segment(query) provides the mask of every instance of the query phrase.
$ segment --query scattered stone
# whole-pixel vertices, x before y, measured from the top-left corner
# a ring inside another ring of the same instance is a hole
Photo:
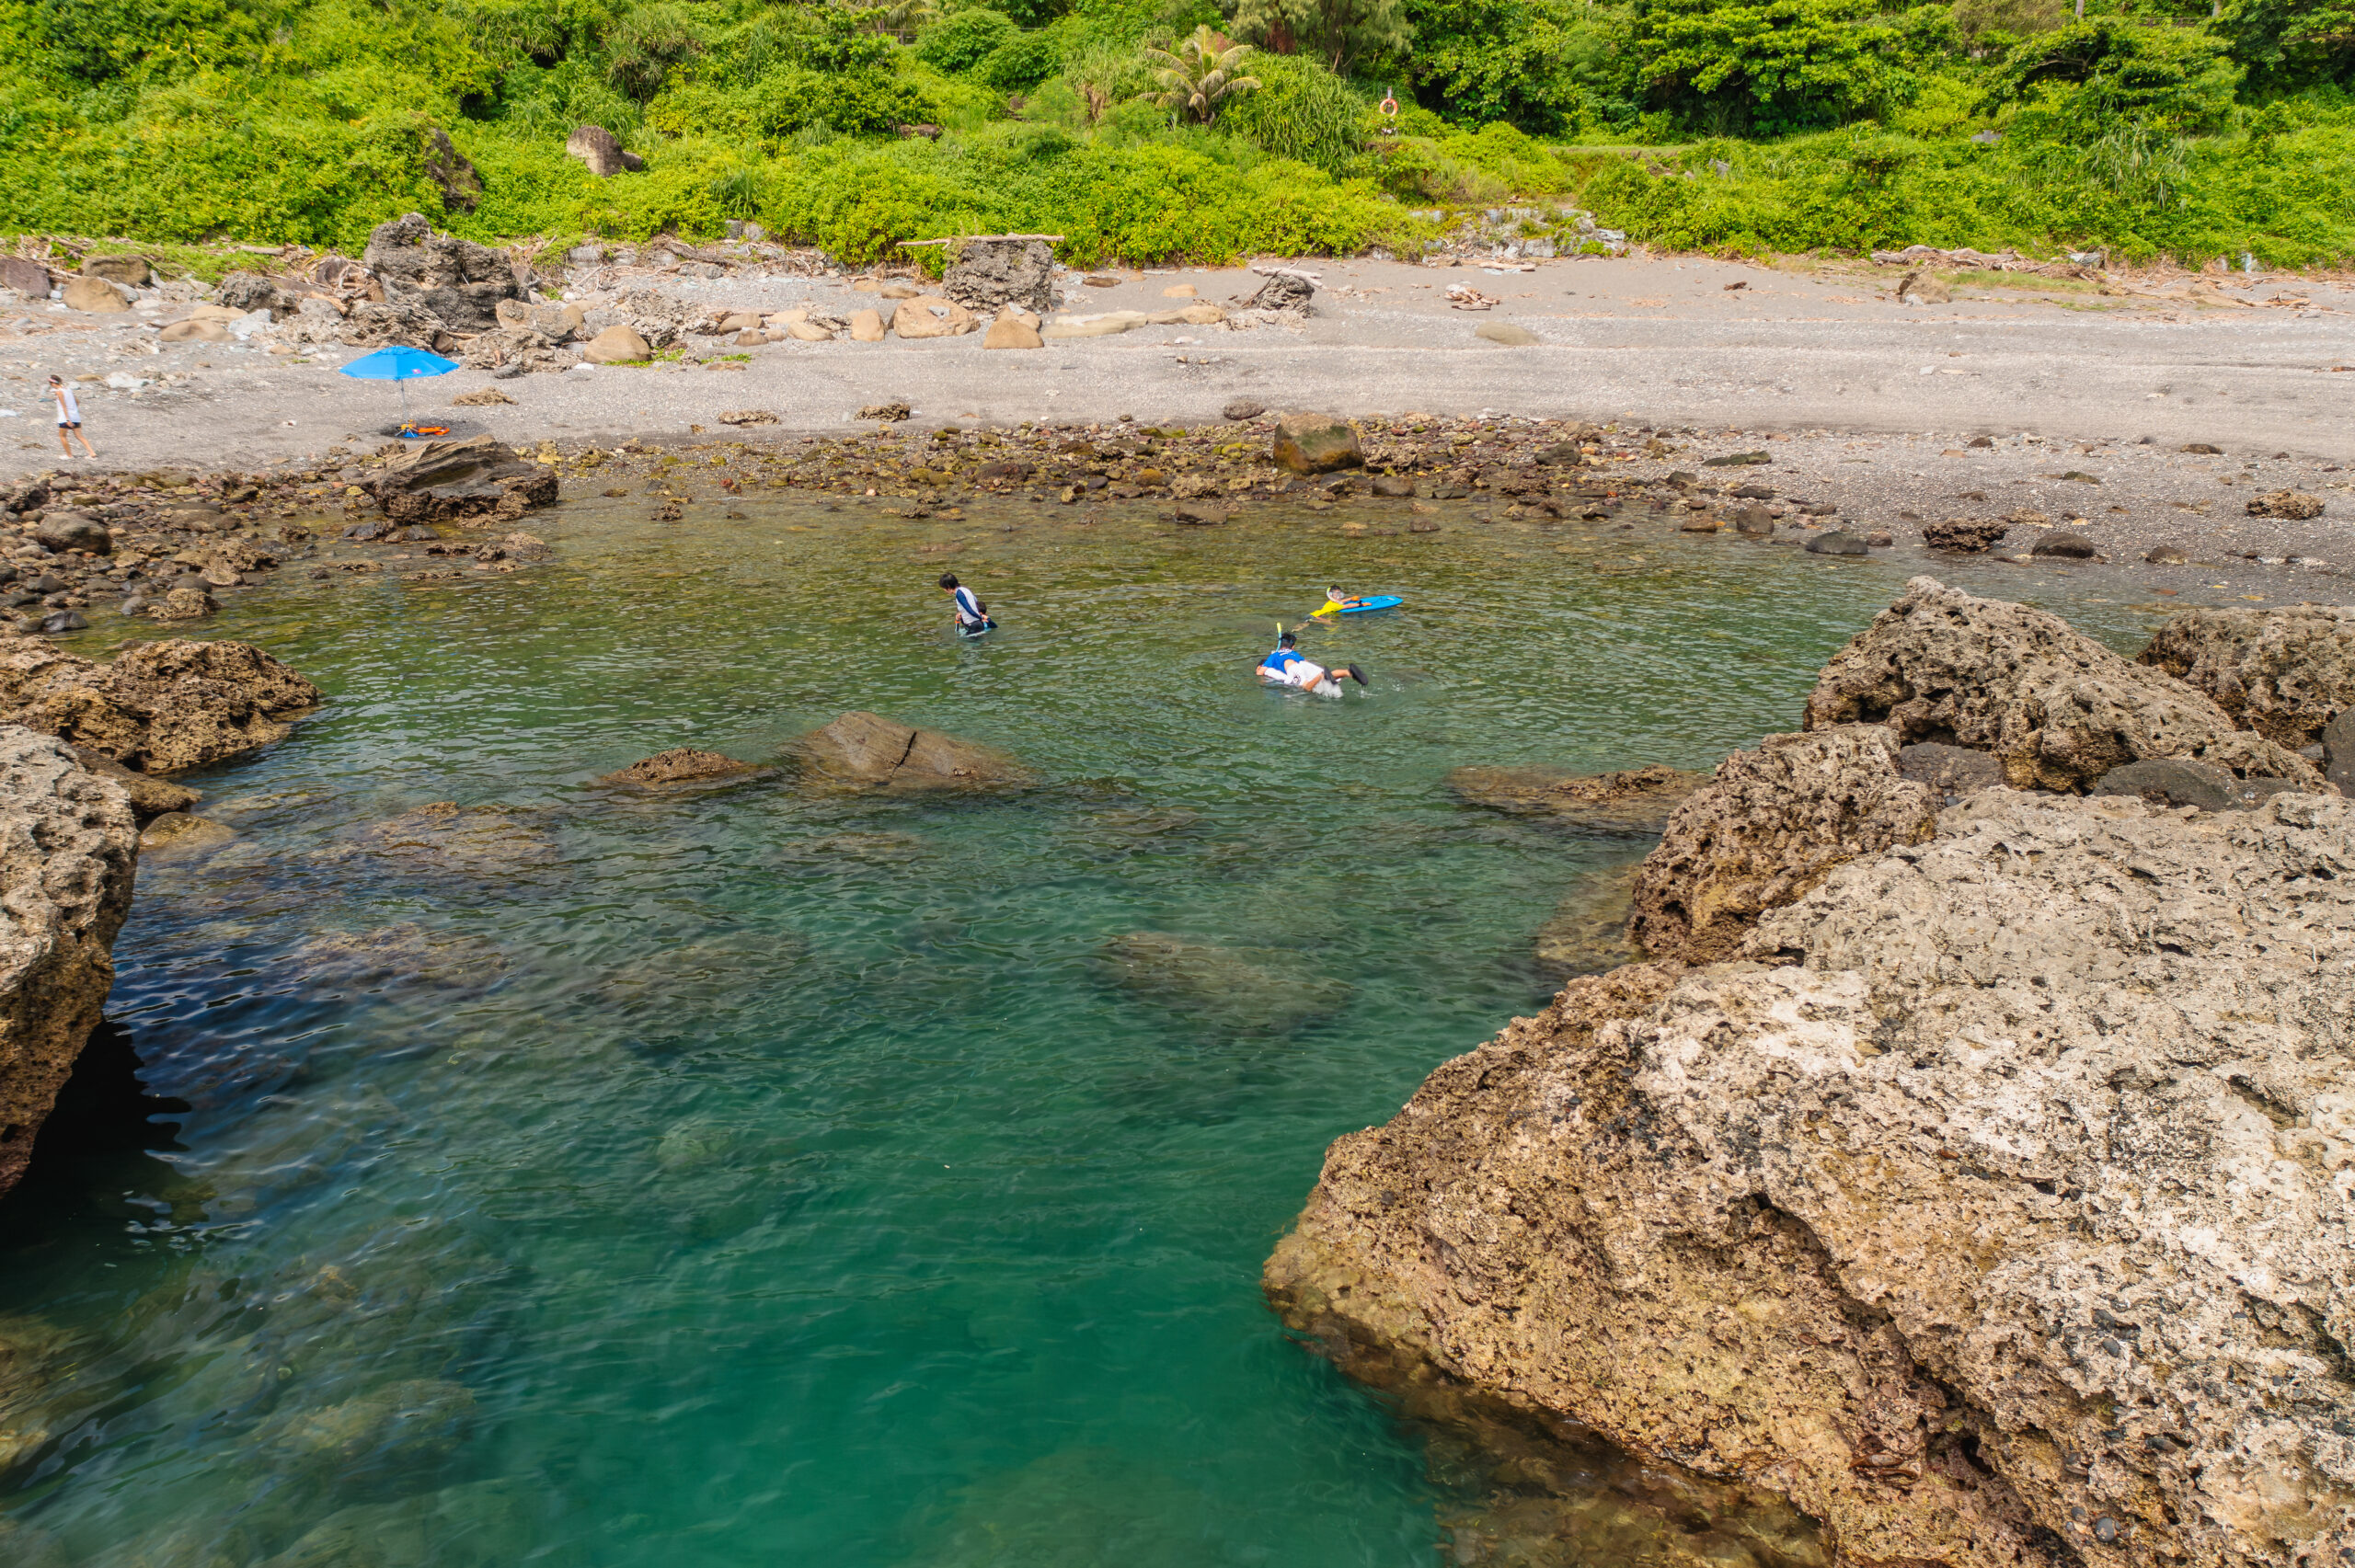
[[[1867,539],[1841,531],[1828,531],[1809,539],[1803,548],[1809,553],[1851,556],[1860,556],[1870,553]]]
[[[1739,532],[1761,538],[1775,532],[1776,524],[1774,516],[1763,507],[1753,504],[1737,509],[1733,514],[1733,523]]]
[[[1223,417],[1228,420],[1240,422],[1257,418],[1267,412],[1265,406],[1258,401],[1250,398],[1237,398],[1227,402],[1223,410]]]
[[[72,748],[31,728],[0,723],[0,1195],[13,1187],[25,1171],[37,1135],[100,1017],[114,973],[110,946],[130,906],[135,870],[136,827],[123,786],[82,766]],[[18,654],[0,649],[0,693],[6,693]],[[11,1394],[18,1364],[0,1346],[0,1368],[8,1368]],[[0,712],[14,700],[0,694]]]
[[[1915,271],[1907,273],[1900,281],[1895,292],[1901,303],[1943,304],[1951,303],[1951,290],[1944,280],[1927,272]]]
[[[2150,549],[2143,557],[2146,563],[2153,564],[2177,565],[2187,564],[2189,558],[2183,550],[2172,544],[2159,544]]]
[[[1773,459],[1770,453],[1763,451],[1754,451],[1704,459],[1701,465],[1705,467],[1731,467],[1772,464]]]
[[[855,311],[850,317],[850,334],[853,340],[860,342],[881,342],[885,336],[885,324],[880,313],[871,308]]]
[[[653,755],[593,781],[598,784],[648,787],[740,777],[763,771],[752,765],[714,752],[680,747]]]
[[[80,270],[86,276],[100,278],[126,288],[135,289],[145,287],[153,280],[153,267],[149,259],[140,255],[92,255],[84,258]]]
[[[1919,576],[1907,583],[1905,594],[1831,658],[1808,702],[1806,723],[1810,730],[1865,724],[1888,726],[1903,743],[1936,739],[1986,750],[2000,760],[2014,788],[2083,791],[2118,765],[2144,758],[2191,755],[2241,773],[2319,782],[2313,765],[2287,748],[2234,727],[2231,717],[2202,693],[2153,668],[2130,663],[2045,611],[1973,596]]]
[[[1288,313],[1306,317],[1315,314],[1312,299],[1316,287],[1314,280],[1295,270],[1284,269],[1272,272],[1248,302],[1249,308]]]
[[[150,861],[167,861],[201,858],[236,840],[237,834],[226,825],[178,811],[160,814],[148,822],[138,840],[142,858]]]
[[[41,262],[23,258],[0,256],[0,287],[13,290],[33,300],[46,300],[53,286],[50,269]]]
[[[811,781],[823,786],[902,793],[1006,788],[1029,783],[1034,776],[1008,755],[981,744],[934,731],[913,728],[867,712],[854,711],[793,742],[787,753]]]
[[[1412,498],[1416,492],[1415,481],[1411,476],[1401,475],[1376,475],[1369,480],[1369,493],[1375,497],[1396,498]]]
[[[921,295],[902,302],[892,316],[892,332],[901,338],[915,340],[962,335],[978,329],[979,318],[964,307],[940,296]]]
[[[1279,465],[1298,474],[1321,474],[1347,467],[1362,467],[1364,459],[1355,429],[1338,416],[1311,413],[1286,414],[1278,420],[1269,457]]]
[[[2169,757],[2131,762],[2110,771],[2090,791],[2093,795],[2134,797],[2163,807],[2193,807],[2205,811],[2250,810],[2282,789],[2303,787],[2280,779],[2237,780],[2229,770],[2188,758]]]
[[[37,543],[54,553],[78,549],[97,556],[112,554],[112,536],[106,524],[88,512],[67,508],[52,508],[43,511],[32,533]]]
[[[453,406],[477,406],[516,404],[516,399],[498,388],[486,386],[454,396],[452,400]]]
[[[1923,529],[1924,542],[1929,548],[1959,553],[1983,553],[2008,534],[2010,524],[2005,521],[1957,518],[1926,523]]]
[[[1680,804],[1635,880],[1630,933],[1650,955],[1702,964],[1728,956],[1763,912],[1795,901],[1847,860],[1929,838],[1937,807],[1926,786],[1903,778],[1897,768],[1900,739],[1885,727],[1860,724],[1764,738],[1757,750],[1734,752],[1719,766],[1712,781]]]
[[[2179,452],[2188,454],[2223,455],[2223,449],[2215,445],[2203,442],[2192,442],[2180,447]]]
[[[511,449],[488,434],[461,440],[402,443],[398,451],[367,483],[366,491],[384,509],[387,522],[410,526],[484,518],[513,520],[531,508],[553,503],[560,488],[555,472],[542,464],[516,457]]]
[[[145,612],[155,621],[178,622],[201,619],[217,612],[219,605],[210,593],[200,588],[174,587],[159,601],[151,601]]]
[[[108,314],[127,312],[131,308],[129,301],[118,286],[103,278],[84,276],[67,279],[62,289],[63,303],[70,309],[83,313]]]
[[[1865,535],[1867,545],[1871,548],[1887,548],[1893,547],[1894,536],[1887,531],[1874,531]]]
[[[982,346],[984,349],[1024,349],[1043,348],[1043,339],[1038,327],[1011,311],[1005,311],[997,315],[989,327]]]
[[[1514,815],[1539,817],[1585,830],[1618,834],[1660,833],[1676,807],[1708,781],[1708,775],[1656,763],[1635,769],[1585,776],[1545,768],[1462,767],[1450,772],[1446,785],[1463,802]]]
[[[591,338],[582,350],[583,360],[592,364],[640,363],[649,360],[653,350],[646,339],[633,326],[618,324],[604,328]]]
[[[870,420],[889,423],[903,421],[910,418],[913,411],[910,406],[902,400],[887,403],[864,406],[857,411],[856,418],[861,420]]]
[[[2037,556],[2049,556],[2076,559],[2089,559],[2097,556],[2097,548],[2094,542],[2080,534],[2062,530],[2055,530],[2040,534],[2031,547],[2030,555]]]
[[[2281,489],[2260,494],[2247,502],[2245,509],[2247,515],[2295,521],[2306,521],[2321,516],[2325,509],[2324,502],[2314,495],[2292,489]]]
[[[215,321],[190,319],[173,323],[163,327],[158,334],[159,341],[169,343],[194,341],[213,343],[224,343],[230,340],[230,335],[224,326]]]
[[[2196,609],[2177,615],[2161,627],[2135,661],[2160,670],[2204,692],[2238,725],[2294,750],[2317,742],[2337,715],[2355,708],[2355,608],[2303,605],[2276,609],[2245,608]]]
[[[779,423],[779,418],[774,411],[764,409],[739,409],[721,412],[718,417],[719,423],[739,427],[759,425],[775,425]]]

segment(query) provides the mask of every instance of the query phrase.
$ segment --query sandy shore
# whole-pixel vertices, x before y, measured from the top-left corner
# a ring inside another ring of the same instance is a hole
[[[791,430],[839,431],[864,404],[908,400],[922,421],[1208,420],[1232,398],[1340,412],[1504,413],[1757,431],[1821,429],[1949,438],[1981,433],[2215,444],[2238,456],[2281,452],[2326,464],[2355,457],[2345,418],[2355,386],[2355,286],[2288,278],[2218,279],[2106,296],[2085,282],[1968,274],[1947,305],[1899,304],[1887,267],[1585,258],[1538,262],[1533,271],[1308,260],[1324,280],[1314,318],[1298,326],[1169,327],[985,354],[980,335],[914,342],[775,344],[747,351],[699,338],[688,363],[523,376],[496,383],[517,403],[460,412],[472,425],[514,440],[672,440],[717,430],[722,410],[760,406]],[[19,309],[0,333],[0,468],[24,474],[56,465],[40,381],[48,372],[102,378],[80,383],[86,429],[107,467],[166,463],[241,465],[309,454],[380,427],[397,411],[391,388],[335,374],[347,351],[275,358],[259,349],[205,343],[159,345],[129,316],[91,316],[52,306]],[[806,302],[839,310],[874,302],[846,280],[777,274],[658,281],[697,303],[774,310]],[[1217,303],[1246,293],[1259,281],[1242,269],[1120,273],[1118,288],[1074,290],[1093,310],[1162,308],[1179,283]],[[451,396],[492,383],[487,372],[462,371],[410,389],[419,412],[444,411]],[[1466,282],[1499,302],[1480,314],[1450,309],[1443,290]],[[1518,324],[1539,342],[1503,348],[1475,336],[1487,322]]]

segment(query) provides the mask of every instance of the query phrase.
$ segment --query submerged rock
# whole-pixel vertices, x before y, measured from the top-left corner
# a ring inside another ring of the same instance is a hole
[[[1266,1268],[1270,1299],[1355,1376],[1401,1393],[1438,1387],[1487,1395],[1536,1426],[1593,1431],[1644,1459],[1778,1493],[1819,1521],[1840,1563],[1934,1562],[1960,1568],[2196,1562],[2239,1568],[2332,1559],[2348,1539],[2343,1287],[2355,1257],[2338,1183],[2355,1137],[2338,1092],[2355,1068],[2339,1018],[2355,943],[2355,804],[2287,794],[2246,813],[2186,816],[2125,801],[1991,790],[1944,813],[1935,840],[1856,859],[1759,924],[1730,965],[1630,967],[1570,982],[1554,1006],[1435,1072],[1391,1124],[1338,1139],[1305,1210]]]
[[[483,990],[501,978],[509,963],[504,954],[486,942],[456,933],[431,930],[410,921],[360,932],[325,931],[308,937],[287,952],[281,964],[302,988],[311,990],[373,990],[406,984],[457,990]]]
[[[560,857],[555,841],[533,822],[532,814],[504,806],[463,807],[452,802],[436,801],[362,830],[353,842],[357,850],[429,873],[490,878],[529,874],[555,864]]]
[[[129,646],[108,666],[59,651],[46,643],[22,642],[0,647],[0,720],[52,734],[141,772],[170,772],[209,763],[281,739],[292,727],[284,719],[324,700],[318,688],[287,666],[250,645],[237,642],[175,639]]]
[[[2135,662],[2159,670],[2205,692],[2237,724],[2292,750],[2316,743],[2334,716],[2355,707],[2355,609],[2340,606],[2303,605],[2278,609],[2237,608],[2196,609],[2176,616],[2160,628]]]
[[[146,824],[138,840],[141,855],[150,863],[201,858],[235,841],[238,835],[227,825],[176,810],[158,815]]]
[[[1608,832],[1648,833],[1660,831],[1677,804],[1707,782],[1708,775],[1656,764],[1586,776],[1542,768],[1464,767],[1451,771],[1445,781],[1451,791],[1466,803],[1512,814],[1547,817],[1573,826]]]
[[[0,724],[0,1196],[22,1176],[40,1129],[100,1017],[114,975],[110,946],[130,906],[138,848],[133,815],[122,786],[82,768],[71,748],[47,735]]]
[[[1307,972],[1291,954],[1270,950],[1234,948],[1165,933],[1140,932],[1109,938],[1098,951],[1099,970],[1109,982],[1132,995],[1178,1015],[1211,1035],[1281,1036],[1342,1009],[1352,992],[1347,983]]]
[[[1035,776],[1008,755],[987,746],[938,732],[912,727],[865,711],[853,711],[792,742],[786,751],[808,777],[824,785],[856,789],[887,789],[902,793],[1013,787],[1031,782]]]
[[[2082,791],[2124,762],[2165,756],[2194,756],[2240,773],[2320,784],[2320,773],[2292,750],[2242,730],[2209,698],[2156,670],[2129,662],[2045,611],[1973,596],[1919,576],[1907,583],[1905,594],[1831,658],[1808,702],[1808,729],[1860,724],[1887,725],[1903,742],[1937,741],[1983,750],[1998,758],[2014,787]]]
[[[72,748],[80,765],[123,786],[134,815],[144,819],[166,813],[183,812],[202,800],[202,793],[176,782],[128,769],[102,753],[84,745]]]
[[[756,766],[718,753],[688,748],[676,748],[654,755],[594,780],[600,785],[654,787],[690,783],[704,783],[761,772]]]
[[[1559,977],[1601,972],[1643,956],[1628,931],[1635,881],[1642,867],[1639,862],[1615,867],[1589,871],[1578,876],[1535,939],[1535,956],[1541,969]]]
[[[1629,933],[1646,953],[1701,963],[1727,956],[1761,914],[1799,898],[1842,863],[1930,837],[1937,805],[1929,788],[1900,774],[1896,735],[1880,726],[1851,725],[1817,732],[1767,736],[1756,750],[1732,753],[1710,781],[1676,808],[1659,844],[1637,870],[1633,888]]]

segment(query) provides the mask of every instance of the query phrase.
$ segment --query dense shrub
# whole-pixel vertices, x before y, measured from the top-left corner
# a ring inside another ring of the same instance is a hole
[[[1296,58],[1254,52],[1243,66],[1261,86],[1234,101],[1222,114],[1221,127],[1272,154],[1338,174],[1360,164],[1369,107],[1365,100],[1319,63]]]

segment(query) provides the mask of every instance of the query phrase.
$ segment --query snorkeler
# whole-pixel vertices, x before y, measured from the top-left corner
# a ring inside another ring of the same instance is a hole
[[[1297,652],[1296,638],[1292,633],[1281,633],[1277,647],[1260,662],[1258,672],[1264,684],[1299,689],[1319,696],[1338,698],[1343,694],[1338,677],[1345,675],[1363,687],[1368,684],[1364,676],[1355,664],[1341,666],[1330,671]]]

